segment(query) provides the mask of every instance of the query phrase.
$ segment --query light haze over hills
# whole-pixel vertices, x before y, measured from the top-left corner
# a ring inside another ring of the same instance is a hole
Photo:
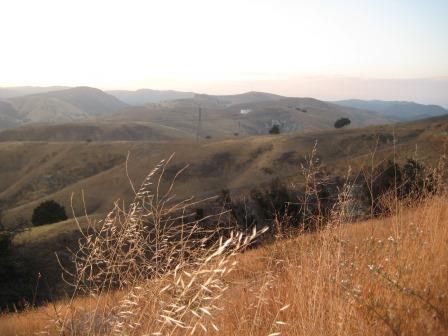
[[[142,88],[174,89],[182,91],[215,94],[234,94],[250,91],[270,92],[286,96],[314,97],[321,100],[372,99],[407,101],[448,106],[448,45],[446,41],[448,2],[439,0],[419,1],[361,1],[247,0],[209,1],[205,0],[133,1],[131,6],[124,0],[112,1],[67,0],[58,2],[52,1],[4,0],[2,4],[1,30],[9,33],[2,35],[2,44],[7,51],[0,55],[1,86],[31,85],[36,86],[68,85],[72,87],[86,85],[107,90],[136,90]],[[20,25],[17,18],[27,23]]]
[[[8,129],[27,124],[31,125],[1,134],[2,139],[32,140],[57,139],[62,140],[107,139],[111,140],[148,139],[164,139],[179,138],[174,133],[203,137],[226,137],[267,134],[270,128],[275,124],[279,125],[281,132],[306,132],[332,128],[336,119],[343,117],[349,118],[352,122],[352,127],[359,127],[389,123],[399,121],[407,121],[442,115],[448,112],[440,106],[429,106],[413,103],[351,100],[332,103],[310,98],[287,97],[263,92],[251,92],[233,95],[210,95],[185,92],[142,89],[137,91],[111,91],[107,93],[96,88],[84,87],[66,88],[60,87],[32,88],[31,91],[40,93],[0,99],[0,129]],[[16,88],[15,90],[3,88],[3,92],[29,92],[29,88]],[[33,123],[60,123],[60,128],[56,125],[33,125]],[[199,121],[199,109],[201,109],[201,117]],[[92,132],[89,137],[88,130]]]

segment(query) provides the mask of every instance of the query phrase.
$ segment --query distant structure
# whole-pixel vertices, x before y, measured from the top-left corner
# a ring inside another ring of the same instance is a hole
[[[198,109],[198,119],[196,139],[197,141],[199,138],[202,125],[202,109],[200,106]]]
[[[240,112],[240,114],[246,115],[247,114],[253,111],[251,110],[253,109],[241,109]]]

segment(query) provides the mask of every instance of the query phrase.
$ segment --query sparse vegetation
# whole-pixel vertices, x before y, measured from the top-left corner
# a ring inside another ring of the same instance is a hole
[[[202,311],[199,318],[192,313],[181,316],[171,311],[167,316],[181,322],[170,326],[165,317],[163,328],[182,335],[192,325],[209,334],[215,332],[213,324],[224,334],[230,334],[237,328],[249,335],[274,333],[295,334],[299,327],[286,311],[294,307],[297,293],[278,292],[276,284],[285,285],[282,268],[283,260],[294,260],[292,249],[286,254],[271,247],[286,248],[291,240],[301,245],[309,239],[317,239],[311,246],[317,249],[327,247],[318,245],[322,238],[331,228],[366,218],[381,217],[377,222],[388,221],[383,217],[410,212],[410,207],[421,206],[423,199],[441,192],[435,174],[427,168],[428,157],[434,157],[433,145],[425,147],[427,156],[424,161],[404,160],[415,152],[415,134],[414,129],[400,130],[400,159],[387,162],[394,152],[388,146],[396,141],[389,128],[338,133],[338,138],[331,133],[296,136],[266,137],[197,143],[193,152],[189,143],[178,147],[182,155],[175,165],[163,166],[161,178],[153,176],[150,194],[145,194],[144,207],[134,211],[132,200],[126,208],[120,200],[112,211],[111,223],[90,221],[81,226],[84,235],[69,231],[70,221],[33,230],[17,239],[30,251],[48,250],[43,263],[40,253],[33,259],[30,252],[16,254],[31,264],[23,267],[14,262],[20,278],[25,279],[20,272],[26,268],[33,271],[21,285],[28,285],[13,296],[1,296],[14,302],[23,297],[31,304],[52,300],[58,308],[50,314],[53,322],[32,330],[58,334],[63,330],[70,335],[82,330],[103,335],[126,332],[137,335],[154,330],[156,324],[139,327],[137,324],[160,315],[161,304],[177,304],[179,309],[192,294],[174,284],[170,293],[161,290],[174,279],[186,281],[189,277],[175,278],[174,270],[180,252],[184,257],[179,268],[191,275],[215,248],[219,248],[219,239],[226,240],[232,230],[245,237],[255,227],[258,231],[267,226],[267,232],[241,249],[219,255],[215,261],[230,256],[229,263],[238,262],[232,270],[210,280],[227,288],[213,305],[223,310],[209,309],[207,296],[200,296],[194,309],[205,308],[213,317]],[[64,277],[79,284],[68,304],[57,301],[63,293],[72,292],[61,285],[55,276],[48,278],[38,272],[57,274],[56,265],[47,266],[53,259],[54,251],[58,251],[61,263],[76,278]],[[384,163],[345,178],[336,178],[351,159],[356,170],[371,156],[365,154],[376,141],[380,154],[377,161]],[[163,153],[164,147],[155,142],[124,144],[120,142],[121,150],[131,148],[146,157],[141,166],[145,166],[153,151]],[[83,243],[87,237],[99,245],[84,245],[78,260],[84,276],[70,266],[71,257],[65,252],[67,246],[72,248],[79,237]],[[183,196],[197,194],[194,188],[202,186],[205,197],[214,195],[207,188],[209,181],[220,190],[230,184],[233,190],[226,190],[218,200],[209,199],[199,203]],[[110,144],[96,141],[87,145],[83,142],[67,148],[78,157],[99,147],[98,155],[111,149]],[[95,178],[116,171],[123,162],[123,157],[111,163],[103,156],[102,162],[108,168],[94,169],[87,175]],[[248,279],[240,266],[252,254],[270,261],[261,268],[258,257],[252,261],[255,267]],[[44,156],[41,165],[54,164],[57,171],[65,169],[57,155],[58,151],[52,149],[54,154]],[[248,291],[268,293],[255,302],[241,293],[235,283],[243,284]],[[235,311],[246,321],[256,321],[252,330],[245,330],[240,319],[232,320],[227,309]],[[368,324],[383,321],[355,312],[352,305],[349,313]],[[310,159],[306,154],[316,139],[325,146],[319,157],[314,149]],[[320,281],[321,290],[330,298],[332,290],[345,290]],[[164,194],[173,179],[180,183],[180,192]],[[160,246],[169,246],[167,255],[156,254],[153,245],[156,240]],[[57,175],[53,173],[32,181],[54,183]],[[232,301],[234,292],[243,298],[246,308],[238,308],[239,301]],[[69,173],[80,174],[82,166],[74,164]],[[336,143],[344,150],[338,152],[326,145]],[[108,183],[98,179],[98,190],[104,190]],[[183,239],[172,231],[185,233],[194,239]],[[90,251],[96,251],[105,259],[91,258]],[[58,286],[54,292],[47,290],[47,282]],[[52,237],[44,245],[40,242],[47,233]],[[135,177],[135,166],[131,165],[128,172],[131,177]],[[306,255],[318,256],[313,251],[300,250]],[[290,266],[297,273],[298,264],[297,259]],[[322,310],[307,322],[326,314]],[[194,279],[196,286],[207,278]],[[162,264],[152,264],[158,255]],[[25,303],[17,305],[19,309],[28,309]],[[148,232],[148,228],[157,227],[161,230]],[[30,192],[34,192],[40,185],[34,184]],[[375,195],[371,194],[368,187],[374,186]],[[171,265],[164,264],[165,256],[170,260]],[[381,134],[387,134],[387,141],[382,141]],[[176,173],[193,162],[183,173]],[[291,277],[287,281],[293,283],[299,279]],[[256,305],[260,305],[258,312],[251,310]],[[267,259],[263,251],[274,255]],[[279,316],[270,315],[276,308]],[[291,320],[276,319],[283,315]],[[159,267],[159,273],[153,273],[154,267]],[[45,307],[35,310],[50,312]],[[333,272],[321,276],[334,277]],[[57,233],[63,226],[65,234]],[[318,287],[308,287],[316,293]],[[13,255],[19,251],[13,246]],[[89,268],[86,259],[93,262]],[[93,305],[100,307],[91,311]],[[30,237],[28,242],[21,237]],[[348,324],[351,317],[345,316]],[[263,309],[265,302],[269,310]],[[269,326],[263,324],[270,319]],[[171,229],[164,231],[167,224]]]
[[[39,332],[55,335],[93,334],[97,335],[194,334],[234,335],[236,329],[240,335],[331,335],[350,334],[379,335],[421,334],[430,330],[432,335],[445,335],[448,330],[448,275],[445,265],[448,255],[446,244],[448,240],[448,206],[445,195],[414,199],[412,208],[406,203],[391,204],[390,217],[346,226],[346,211],[351,197],[349,184],[345,186],[331,207],[327,224],[314,233],[290,238],[287,231],[275,230],[270,244],[251,250],[247,249],[258,235],[231,234],[231,226],[217,234],[207,229],[205,212],[191,209],[192,201],[173,202],[169,193],[151,187],[163,169],[163,164],[148,175],[129,208],[115,207],[102,223],[90,227],[81,241],[80,249],[75,255],[76,269],[72,277],[75,293],[89,294],[82,297],[73,296],[70,300],[22,313],[0,316],[0,333],[5,336]],[[315,194],[322,178],[311,156],[304,172],[308,179],[305,198]],[[279,190],[270,199],[277,199],[280,208],[285,209],[287,191],[277,181],[270,190]],[[226,208],[214,216],[216,223],[223,221],[227,208],[234,212],[228,190],[221,192]],[[269,219],[281,225],[289,220],[288,215]],[[309,216],[321,223],[319,212],[309,211]],[[275,204],[271,201],[262,208]]]
[[[377,167],[369,177],[364,176],[362,180],[362,185],[365,195],[367,195],[367,202],[370,207],[373,214],[383,214],[387,212],[390,207],[389,203],[391,199],[406,200],[419,199],[423,195],[427,195],[435,192],[437,188],[437,184],[436,177],[433,171],[429,170],[420,163],[413,159],[409,159],[402,166],[390,160]]]

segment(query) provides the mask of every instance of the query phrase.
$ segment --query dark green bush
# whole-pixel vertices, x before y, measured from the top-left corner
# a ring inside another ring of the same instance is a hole
[[[34,209],[32,217],[32,225],[37,226],[59,222],[67,219],[67,214],[66,216],[65,208],[53,200],[47,200],[49,201],[42,202],[39,206]]]
[[[351,122],[351,120],[347,118],[341,118],[337,120],[336,121],[334,125],[335,128],[341,128],[346,126],[350,124]]]
[[[269,134],[279,134],[280,132],[280,126],[276,124],[277,125],[273,125],[269,131]]]

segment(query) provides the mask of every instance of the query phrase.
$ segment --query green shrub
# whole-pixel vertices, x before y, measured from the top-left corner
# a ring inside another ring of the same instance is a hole
[[[280,132],[280,126],[276,124],[274,125],[273,125],[269,131],[269,134],[279,134]]]
[[[346,126],[350,124],[351,123],[350,119],[346,118],[341,118],[337,120],[336,121],[334,125],[335,128],[341,128]]]
[[[34,209],[32,217],[32,223],[34,226],[38,226],[46,224],[50,224],[62,221],[67,219],[67,214],[66,216],[65,208],[53,200],[47,200],[49,201],[42,202],[39,206]]]

